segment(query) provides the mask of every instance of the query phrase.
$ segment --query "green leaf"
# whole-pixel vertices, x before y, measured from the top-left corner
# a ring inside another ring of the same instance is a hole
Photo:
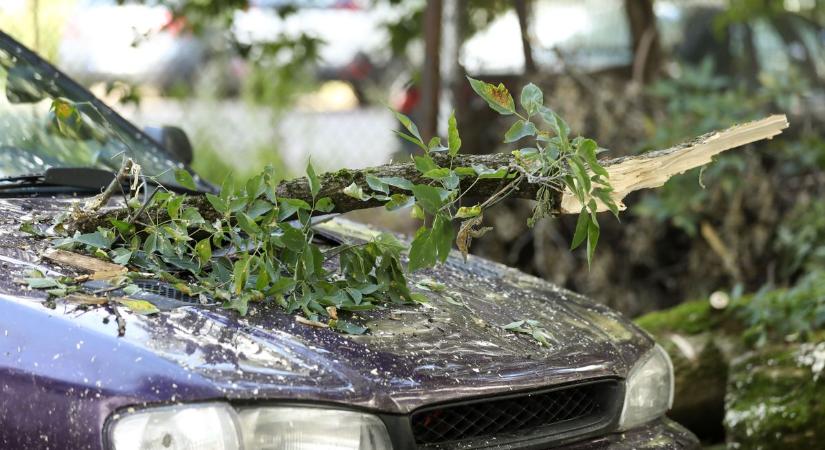
[[[474,164],[472,167],[479,179],[500,179],[505,177],[508,172],[507,168],[492,169],[485,166],[481,164]]]
[[[321,212],[327,213],[332,211],[335,207],[334,203],[330,197],[322,197],[316,201],[315,209]]]
[[[412,242],[409,253],[408,271],[412,272],[421,268],[430,267],[436,264],[437,258],[437,248],[435,242],[431,238],[431,230],[423,226],[418,229],[415,237]]]
[[[590,267],[592,260],[594,254],[597,246],[600,234],[600,229],[598,223],[594,220],[590,220],[589,223],[587,237],[587,255],[588,267]]]
[[[247,211],[248,216],[253,219],[261,216],[270,212],[274,208],[273,204],[265,200],[261,199],[257,199],[250,205]]]
[[[435,214],[439,210],[442,205],[442,199],[441,195],[442,189],[427,185],[415,185],[413,188],[413,192],[416,198],[417,203],[422,207],[424,211],[431,214]]]
[[[415,218],[413,219],[423,220],[425,219],[425,215],[424,211],[419,204],[414,204],[410,211],[410,217]]]
[[[362,188],[354,182],[353,182],[343,190],[344,194],[353,198],[363,201],[369,200],[373,196],[364,193]]]
[[[143,244],[143,251],[146,253],[151,255],[153,253],[157,250],[157,239],[158,237],[156,232],[150,232],[147,236]]]
[[[454,230],[450,219],[444,214],[438,214],[435,219],[432,230],[431,237],[435,242],[438,259],[442,262],[446,261],[446,260],[449,255],[454,237]]]
[[[388,211],[392,211],[410,206],[414,203],[415,199],[406,195],[402,194],[394,194],[390,196],[390,200],[386,203],[385,202],[385,207]]]
[[[566,122],[552,110],[542,105],[539,109],[539,113],[545,122],[550,124],[557,136],[562,137],[566,139],[570,133],[570,129]]]
[[[389,194],[389,185],[380,179],[371,174],[367,174],[365,178],[368,185],[374,191],[381,192],[385,194]]]
[[[185,198],[181,196],[175,195],[166,201],[166,209],[169,215],[173,219],[178,219],[180,214],[181,207],[184,199]]]
[[[131,234],[135,229],[134,225],[124,221],[119,220],[112,218],[108,219],[116,229],[120,232],[124,234]]]
[[[310,191],[313,199],[317,196],[321,189],[321,185],[317,175],[312,165],[311,160],[309,160],[307,166],[306,170]]]
[[[282,240],[283,240],[285,246],[289,249],[296,252],[302,251],[306,245],[306,238],[300,230],[286,223],[283,223],[278,226],[283,232]]]
[[[404,178],[398,177],[382,177],[378,179],[383,183],[402,189],[407,190],[412,190],[413,184],[412,182]]]
[[[511,126],[509,130],[505,133],[504,142],[507,143],[511,143],[519,140],[525,137],[531,136],[535,136],[537,132],[535,125],[532,122],[528,121],[519,120]]]
[[[587,232],[590,220],[590,216],[585,208],[582,209],[578,218],[574,236],[571,243],[571,250],[577,248],[587,237]]]
[[[398,255],[402,251],[406,249],[406,245],[402,244],[395,236],[391,234],[386,232],[382,232],[373,240],[383,251],[388,252],[394,255]]]
[[[279,208],[278,221],[282,221],[287,219],[300,210],[310,210],[311,206],[303,200],[299,199],[284,198],[279,201]]]
[[[520,99],[520,103],[529,116],[531,116],[535,114],[543,104],[543,94],[540,88],[538,88],[534,83],[529,83],[523,87]]]
[[[515,321],[502,326],[502,329],[507,330],[514,330],[520,328],[525,324],[525,320],[518,320],[520,321]]]
[[[582,189],[584,194],[589,194],[592,187],[590,179],[588,174],[581,161],[576,157],[569,158],[570,164],[571,169],[579,185]]]
[[[475,217],[481,214],[481,208],[479,204],[469,207],[460,207],[453,218],[460,219],[465,219]]]
[[[122,289],[125,295],[134,295],[141,291],[141,288],[134,284],[129,284]]]
[[[111,239],[105,236],[99,231],[93,233],[83,234],[73,238],[75,242],[86,245],[96,248],[105,249],[109,249],[113,243],[113,239]]]
[[[229,301],[224,303],[223,307],[226,309],[234,310],[238,312],[239,315],[244,316],[248,313],[248,307],[249,297],[245,295],[241,295],[243,296],[234,297]]]
[[[210,243],[210,238],[204,238],[198,242],[195,246],[195,251],[202,266],[208,263],[212,256],[211,244]]]
[[[420,146],[423,150],[428,151],[428,148],[424,144],[423,140],[417,127],[410,118],[400,112],[394,111],[395,116],[403,126],[407,129],[414,139],[415,140],[410,141]]]
[[[250,201],[255,199],[259,197],[266,190],[266,186],[264,182],[263,174],[259,174],[250,178],[247,182],[245,187],[247,200]]]
[[[233,281],[234,291],[235,295],[240,295],[243,291],[246,285],[248,278],[248,274],[249,258],[245,257],[236,261],[233,266]]]
[[[591,139],[584,139],[579,145],[577,149],[585,158],[592,172],[609,179],[609,173],[598,162],[596,155],[597,143]]]
[[[424,177],[427,178],[439,180],[447,177],[451,175],[452,171],[448,168],[439,168],[430,170],[423,174]]]
[[[615,201],[611,195],[612,189],[604,188],[595,188],[593,191],[593,195],[600,200],[605,204],[614,216],[618,219],[619,217],[619,208]]]
[[[442,152],[448,150],[448,147],[443,146],[441,142],[441,138],[436,136],[430,139],[428,144],[428,148],[429,152]]]
[[[150,315],[155,314],[161,311],[153,304],[147,301],[143,300],[128,299],[124,298],[125,299],[118,299],[117,302],[127,307],[131,311],[137,314],[144,315]]]
[[[229,208],[226,202],[222,198],[209,193],[206,193],[206,197],[209,202],[216,211],[222,214],[229,212]]]
[[[181,219],[187,222],[191,225],[195,225],[204,224],[205,222],[204,218],[201,215],[198,210],[192,207],[186,207],[181,213]]]
[[[415,156],[413,157],[415,164],[417,170],[422,174],[424,174],[432,170],[438,169],[439,167],[429,155],[421,155],[419,156]]]
[[[124,265],[128,264],[128,263],[132,256],[132,251],[125,248],[118,248],[113,251],[114,255],[112,258],[112,262],[116,264]]]
[[[483,99],[484,99],[493,110],[503,115],[510,115],[515,113],[515,104],[513,98],[505,86],[501,83],[497,86],[482,81],[467,77],[473,90]]]
[[[265,290],[269,284],[269,275],[267,270],[265,266],[261,265],[260,269],[258,271],[255,284],[255,289],[259,291]]]
[[[416,145],[422,149],[426,152],[430,151],[425,144],[416,138],[405,133],[401,132],[397,130],[392,130],[396,135],[407,141]]]
[[[179,169],[174,172],[175,180],[183,187],[193,191],[198,190],[195,183],[191,175],[188,170],[184,169]]]
[[[335,330],[346,334],[357,335],[361,335],[367,332],[368,328],[357,325],[347,321],[340,319],[335,320],[329,320],[329,327]]]
[[[52,278],[48,277],[38,277],[34,278],[25,278],[24,280],[28,285],[29,288],[34,289],[44,289],[60,287],[60,283],[56,280]]]
[[[244,213],[238,213],[236,216],[238,223],[241,229],[250,236],[254,236],[261,232],[260,228],[254,220]]]
[[[20,224],[18,230],[25,233],[40,237],[44,237],[46,236],[40,228],[32,222],[27,221]],[[114,220],[113,218],[109,221]]]
[[[450,116],[448,120],[448,153],[450,157],[455,157],[458,153],[460,149],[462,142],[460,138],[454,111],[453,111]]]

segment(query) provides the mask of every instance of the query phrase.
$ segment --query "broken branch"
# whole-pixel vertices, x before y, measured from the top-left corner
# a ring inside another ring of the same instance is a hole
[[[609,180],[614,190],[612,196],[622,210],[626,208],[622,201],[630,193],[638,190],[662,186],[667,180],[676,175],[711,162],[714,156],[728,150],[764,139],[770,139],[789,126],[785,115],[775,115],[769,117],[706,134],[688,142],[663,150],[653,151],[641,155],[603,160],[602,164],[609,174]],[[369,189],[366,179],[367,175],[378,177],[402,177],[414,184],[429,184],[432,180],[424,177],[410,162],[390,164],[359,170],[344,169],[319,176],[321,188],[316,198],[329,197],[335,205],[331,212],[340,213],[380,206],[385,202],[373,198],[363,201],[344,194],[345,188],[353,183],[365,190]],[[475,165],[482,165],[495,170],[503,168],[514,171],[517,166],[513,155],[505,153],[482,155],[458,155],[452,161],[452,167],[471,167]],[[281,198],[300,199],[312,203],[312,196],[307,178],[303,177],[281,182],[276,189],[276,195]],[[501,179],[462,179],[462,189],[470,189],[467,195],[476,198],[489,198],[501,189]],[[123,218],[127,216],[125,208],[81,217],[67,227],[72,230],[91,231],[111,217]],[[578,214],[581,210],[581,205],[573,193],[566,189],[554,191],[556,198],[553,214]],[[220,216],[202,195],[187,199],[188,206],[196,207],[207,221],[212,221]],[[522,181],[510,193],[511,198],[536,199],[540,184]],[[432,153],[433,158],[437,164],[449,165],[448,155]],[[407,191],[391,186],[390,193],[407,193]],[[599,211],[606,211],[606,206],[597,200]]]

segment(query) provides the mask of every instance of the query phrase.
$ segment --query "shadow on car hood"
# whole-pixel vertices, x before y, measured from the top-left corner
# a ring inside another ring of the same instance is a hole
[[[456,253],[443,265],[411,275],[411,283],[430,300],[424,305],[390,305],[386,309],[357,313],[353,320],[369,327],[368,335],[350,336],[300,324],[277,307],[261,306],[246,317],[218,308],[188,306],[145,317],[119,309],[125,320],[125,335],[118,338],[118,324],[107,308],[85,309],[59,302],[49,308],[44,293],[28,290],[15,281],[30,267],[66,273],[65,269],[42,262],[39,258],[47,243],[15,230],[31,211],[46,215],[67,209],[68,202],[61,199],[0,200],[0,260],[8,275],[0,279],[0,314],[7,318],[0,333],[0,351],[24,354],[11,369],[33,376],[43,376],[61,385],[81,384],[112,398],[113,405],[222,398],[239,401],[306,401],[338,403],[391,413],[405,413],[426,404],[549,386],[602,377],[624,377],[633,361],[652,346],[652,341],[621,316],[568,291],[505,266],[471,256],[466,263]],[[550,334],[549,346],[541,347],[532,337],[503,330],[502,325],[521,319],[536,319]],[[337,219],[322,225],[324,233],[352,240],[369,238],[374,231],[364,226]],[[420,288],[424,280],[435,280],[444,286],[437,293]]]

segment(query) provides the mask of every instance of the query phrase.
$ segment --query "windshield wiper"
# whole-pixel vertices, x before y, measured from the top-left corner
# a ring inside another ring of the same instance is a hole
[[[115,179],[115,172],[106,170],[94,168],[79,167],[81,168],[49,168],[45,172],[37,174],[22,175],[0,178],[0,196],[7,196],[25,194],[87,193],[99,193]],[[187,193],[194,193],[190,190],[173,184],[163,184],[170,190]],[[157,182],[147,178],[147,183],[157,186]],[[123,186],[128,190],[127,184],[131,181],[127,179]]]

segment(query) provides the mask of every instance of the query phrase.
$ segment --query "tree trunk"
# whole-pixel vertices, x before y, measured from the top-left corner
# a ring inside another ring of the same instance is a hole
[[[535,73],[537,68],[533,57],[533,53],[529,30],[530,26],[531,0],[515,0],[514,3],[515,10],[517,14],[519,25],[523,51],[525,62],[525,74],[528,75]]]
[[[653,79],[660,66],[661,58],[660,42],[656,24],[656,19],[653,7],[653,0],[625,0],[625,9],[630,27],[632,39],[633,59],[633,80],[641,83],[645,83]]]

